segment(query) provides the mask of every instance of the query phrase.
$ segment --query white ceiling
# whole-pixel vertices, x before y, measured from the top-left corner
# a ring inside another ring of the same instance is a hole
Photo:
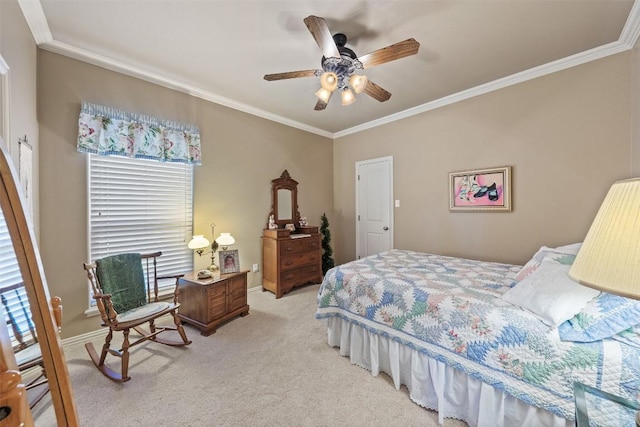
[[[401,1],[381,0],[343,1],[201,0],[18,0],[39,47],[149,80],[253,114],[330,137],[343,135],[605,56],[630,49],[638,38],[640,14],[631,0],[465,0]],[[392,93],[390,100],[381,103],[363,94],[350,106],[340,106],[339,97],[334,97],[324,111],[314,111],[319,78],[313,77],[267,82],[262,78],[264,74],[320,68],[321,51],[302,21],[308,15],[324,16],[332,33],[343,32],[348,38],[347,47],[362,55],[408,38],[414,38],[421,44],[418,54],[371,68],[365,72],[372,81]]]

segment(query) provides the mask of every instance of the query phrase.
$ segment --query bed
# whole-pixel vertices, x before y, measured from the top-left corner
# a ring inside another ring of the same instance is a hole
[[[625,299],[601,301],[600,293],[582,295],[582,286],[568,294],[548,273],[554,268],[565,276],[577,250],[576,246],[563,248],[541,248],[525,266],[478,261],[402,250],[393,250],[337,266],[327,272],[318,292],[316,317],[327,323],[329,345],[338,347],[341,355],[350,357],[352,363],[368,370],[375,376],[382,372],[389,374],[396,388],[407,386],[411,400],[426,408],[437,410],[441,425],[444,418],[462,419],[472,426],[526,425],[565,426],[574,425],[573,383],[578,382],[635,400],[640,386],[640,330],[633,329],[633,316],[640,315],[640,302]],[[603,418],[595,422],[601,425],[619,425],[620,414],[605,410]]]

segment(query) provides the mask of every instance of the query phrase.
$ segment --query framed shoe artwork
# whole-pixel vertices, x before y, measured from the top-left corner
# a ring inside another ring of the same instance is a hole
[[[449,211],[511,211],[511,166],[486,169],[482,169],[453,172],[449,173],[449,196],[450,202],[449,207]]]

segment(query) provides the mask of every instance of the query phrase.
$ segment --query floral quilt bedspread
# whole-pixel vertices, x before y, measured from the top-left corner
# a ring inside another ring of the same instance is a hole
[[[335,267],[327,272],[317,297],[317,319],[338,316],[364,327],[374,333],[387,336],[465,372],[532,405],[546,409],[568,419],[574,419],[573,382],[578,381],[624,397],[635,398],[640,387],[639,350],[610,339],[589,343],[564,342],[560,340],[557,330],[549,328],[532,314],[510,304],[499,297],[515,283],[514,278],[521,266],[471,260],[400,250],[392,250]]]

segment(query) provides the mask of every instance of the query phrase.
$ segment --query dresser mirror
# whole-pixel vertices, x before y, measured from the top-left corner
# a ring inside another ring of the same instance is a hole
[[[16,174],[5,150],[4,144],[0,139],[0,227],[7,231],[10,237],[10,244],[5,245],[7,255],[6,259],[14,268],[9,268],[5,265],[0,274],[10,282],[21,283],[26,294],[33,324],[42,355],[44,368],[50,392],[50,396],[58,426],[75,426],[79,424],[67,368],[57,327],[54,320],[53,309],[46,282],[40,257],[32,229],[26,218],[16,181]],[[14,352],[14,344],[2,316],[3,323],[0,327],[0,388],[3,392],[0,400],[2,421],[10,425],[32,425],[34,421],[28,403],[22,376],[19,371]],[[4,307],[0,306],[0,312],[4,312]]]
[[[281,188],[277,190],[277,207],[278,205],[277,214],[278,219],[291,221],[292,217],[292,191],[288,189]]]
[[[272,180],[272,202],[271,211],[269,215],[273,215],[275,223],[281,228],[288,224],[293,223],[297,228],[300,217],[298,210],[297,199],[297,188],[298,182],[291,178],[287,170],[284,170],[282,174],[279,178]]]

